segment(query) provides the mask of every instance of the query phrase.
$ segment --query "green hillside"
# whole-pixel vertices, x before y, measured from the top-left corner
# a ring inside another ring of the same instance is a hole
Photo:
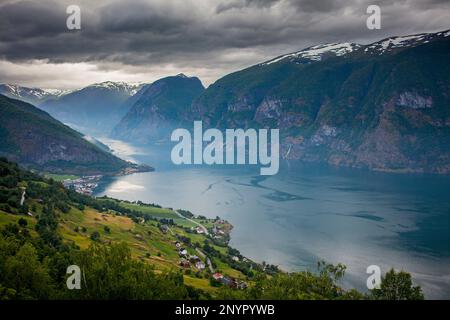
[[[232,261],[229,252],[240,255],[237,251],[228,247],[225,242],[211,239],[192,230],[197,225],[177,215],[173,210],[162,208],[156,205],[126,202],[108,198],[95,199],[64,188],[60,183],[20,169],[14,164],[2,159],[0,163],[0,228],[4,230],[3,235],[16,232],[18,237],[26,237],[20,241],[30,242],[38,247],[43,246],[58,256],[62,252],[72,252],[76,261],[77,254],[99,247],[107,246],[111,248],[121,244],[132,260],[141,262],[156,275],[177,274],[185,284],[204,291],[205,297],[216,292],[218,287],[210,284],[211,270],[207,267],[201,270],[197,269],[194,265],[188,268],[179,266],[180,258],[178,250],[175,245],[178,241],[192,256],[197,255],[206,264],[206,256],[210,257],[214,271],[244,281],[263,273],[262,267],[254,262]],[[22,191],[26,191],[26,202],[20,206]],[[193,221],[204,222],[213,225],[215,220],[197,219]],[[5,253],[0,246],[0,254]],[[58,270],[63,278],[63,270]]]
[[[71,129],[44,112],[27,103],[0,95],[0,154],[29,168],[56,173],[93,174],[109,174],[116,173],[132,165],[103,150],[84,139],[81,134]]]

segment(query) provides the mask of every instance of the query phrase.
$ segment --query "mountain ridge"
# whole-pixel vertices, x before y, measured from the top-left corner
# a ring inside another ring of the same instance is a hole
[[[125,115],[128,110],[125,102],[137,92],[145,84],[130,84],[123,82],[119,82],[105,81],[107,82],[95,83],[65,95],[58,99],[48,100],[40,104],[39,108],[43,109],[59,120],[70,125],[87,134],[100,135],[107,135],[114,125]]]
[[[25,102],[0,95],[0,115],[2,120],[0,124],[0,155],[5,156],[12,161],[16,161],[28,168],[57,173],[70,173],[82,175],[91,174],[116,174],[131,168],[138,170],[138,166],[120,159],[89,142],[79,133],[53,118],[47,113]]]
[[[188,114],[191,120],[203,120],[205,126],[223,128],[279,128],[281,137],[281,154],[283,158],[326,163],[336,165],[397,172],[417,172],[450,173],[450,83],[449,74],[450,32],[442,31],[437,33],[411,37],[393,37],[378,41],[378,45],[373,47],[375,54],[369,50],[370,44],[340,55],[333,54],[307,60],[300,54],[289,54],[250,67],[225,76],[214,83],[199,97],[194,101]],[[379,47],[393,50],[375,50]]]
[[[205,90],[200,80],[196,77],[188,77],[183,74],[161,78],[150,85],[148,85],[131,107],[128,112],[116,126],[112,130],[111,137],[137,143],[144,144],[162,139],[166,140],[170,138],[170,131],[180,125],[187,116],[186,113],[193,100]]]
[[[33,87],[34,88],[22,86],[15,84],[0,84],[0,93],[11,98],[17,99],[33,104],[38,104],[51,99],[55,99],[64,95],[70,92],[70,90],[44,89]]]
[[[122,97],[120,103],[101,112],[114,115],[103,129],[112,128],[111,137],[141,144],[168,139],[171,129],[181,125],[188,125],[194,120],[203,120],[205,126],[221,128],[277,127],[281,129],[281,155],[288,159],[323,162],[335,165],[366,168],[384,171],[450,173],[448,142],[450,120],[448,115],[449,93],[448,47],[450,40],[450,30],[390,37],[365,45],[344,42],[312,46],[296,52],[285,54],[224,76],[205,89],[198,86],[193,92],[183,91],[188,98],[182,101],[172,97],[177,90],[164,93],[164,78],[149,84],[134,87],[134,95]],[[106,82],[86,87],[82,90],[120,87],[120,83]],[[89,112],[79,122],[86,121],[86,117],[98,118],[88,105]],[[102,122],[86,123],[92,128],[103,127]],[[181,74],[172,78],[182,81],[192,79]],[[65,115],[57,115],[60,120]],[[70,107],[72,113],[75,106]]]
[[[398,49],[415,46],[422,44],[427,43],[440,37],[446,37],[450,36],[450,29],[433,33],[421,33],[403,36],[393,36],[382,39],[366,45],[349,42],[345,42],[329,43],[314,45],[303,49],[279,56],[256,65],[267,65],[289,59],[291,62],[298,63],[299,60],[309,60],[309,62],[316,61],[321,61],[323,57],[322,55],[335,56],[343,56],[352,53],[361,53],[382,54],[386,52],[390,52],[394,49]]]

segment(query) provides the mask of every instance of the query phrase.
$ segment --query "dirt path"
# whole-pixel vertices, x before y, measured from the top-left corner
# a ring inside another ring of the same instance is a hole
[[[201,228],[202,228],[202,229],[205,234],[205,235],[209,235],[209,233],[206,227],[198,222],[184,216],[179,212],[176,210],[173,211],[179,216],[179,217],[187,220],[197,225]]]

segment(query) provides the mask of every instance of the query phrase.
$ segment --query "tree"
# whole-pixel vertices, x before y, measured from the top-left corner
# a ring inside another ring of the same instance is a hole
[[[100,240],[100,233],[98,231],[94,231],[91,235],[91,237],[90,235],[91,240],[96,241]]]
[[[188,293],[183,283],[183,278],[182,274],[173,272],[168,272],[161,274],[156,274],[151,266],[133,258],[130,249],[127,244],[123,243],[107,246],[95,243],[88,249],[80,252],[75,260],[75,264],[80,266],[84,273],[83,284],[83,290],[73,290],[68,293],[74,298],[97,299],[186,299]]]
[[[48,244],[55,247],[61,243],[61,240],[57,232],[58,221],[55,215],[53,208],[51,204],[44,206],[42,214],[40,215],[37,223],[35,227],[41,238]]]
[[[24,227],[26,227],[28,223],[26,219],[22,218],[21,217],[18,221],[19,226]]]
[[[397,272],[392,268],[390,271],[386,273],[381,282],[380,289],[375,289],[371,291],[370,297],[374,299],[381,300],[422,300],[425,299],[420,286],[413,286],[411,275],[408,273],[403,271]]]
[[[38,299],[46,299],[51,298],[53,292],[53,288],[49,274],[46,265],[38,260],[37,251],[30,243],[25,243],[18,251],[15,256],[12,256],[8,258],[4,265],[4,277],[8,287],[13,288],[16,292],[16,298],[21,299],[37,298]]]

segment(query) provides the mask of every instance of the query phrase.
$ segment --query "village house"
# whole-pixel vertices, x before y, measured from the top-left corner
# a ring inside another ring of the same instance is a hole
[[[201,270],[205,269],[206,265],[201,261],[197,261],[195,264],[195,267],[200,270]]]
[[[217,272],[212,275],[212,276],[215,280],[219,280],[223,278],[223,275],[220,273]]]
[[[183,258],[181,259],[179,264],[184,268],[189,268],[191,267],[191,263],[186,259]]]
[[[221,236],[225,234],[225,232],[218,227],[214,226],[212,230],[212,233],[216,236]]]
[[[198,256],[194,255],[190,256],[189,260],[192,262],[200,261],[200,258]]]
[[[199,226],[198,225],[195,229],[198,234],[203,234],[204,232],[203,228],[202,228]]]
[[[231,288],[235,289],[237,288],[237,284],[235,279],[227,277],[223,277],[220,279],[220,283],[221,282],[225,285]]]

